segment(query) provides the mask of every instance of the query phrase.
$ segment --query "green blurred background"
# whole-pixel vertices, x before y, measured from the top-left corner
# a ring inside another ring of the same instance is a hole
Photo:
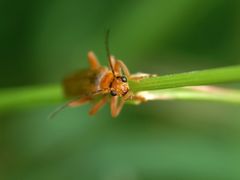
[[[65,110],[52,121],[46,119],[49,113],[56,108],[58,104],[21,111],[14,111],[10,113],[0,113],[0,179],[42,180],[65,179],[135,180],[160,179],[240,179],[240,106],[212,103],[175,101],[167,102],[151,102],[138,106],[126,105],[117,119],[111,119],[108,104],[95,117],[89,117],[87,113],[91,105]],[[112,54],[124,61],[132,72],[141,72],[162,74],[173,73],[238,64],[240,63],[240,0],[152,0],[132,1],[91,0],[87,1],[79,0],[40,0],[31,1],[25,0],[0,0],[1,19],[0,32],[0,88],[53,83],[60,83],[64,76],[77,69],[88,67],[86,55],[89,50],[93,50],[99,58],[102,64],[107,64],[104,40],[106,29],[111,28],[110,45]],[[240,84],[232,84],[231,87],[240,87]]]

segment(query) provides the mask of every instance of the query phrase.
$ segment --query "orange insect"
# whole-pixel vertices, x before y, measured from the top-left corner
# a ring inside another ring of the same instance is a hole
[[[90,101],[94,99],[96,95],[102,95],[102,99],[99,100],[91,109],[89,113],[90,115],[94,115],[107,101],[109,97],[108,95],[110,94],[111,100],[110,104],[112,117],[116,117],[119,114],[126,100],[132,98],[133,94],[130,90],[129,86],[127,81],[130,76],[130,74],[126,66],[121,60],[116,60],[112,55],[109,60],[111,69],[104,67],[100,65],[98,60],[95,55],[91,50],[88,54],[88,60],[90,65],[90,69],[83,70],[71,75],[63,80],[63,85],[65,94],[67,97],[82,96],[80,99],[69,102],[68,105],[70,107],[75,107],[81,105]],[[118,103],[119,96],[122,100]]]
[[[113,56],[110,56],[108,45],[108,34],[107,32],[106,41],[106,45],[107,55],[109,62],[110,68],[101,66],[95,54],[91,50],[88,54],[88,59],[90,66],[90,68],[77,72],[65,78],[63,82],[64,92],[67,97],[77,97],[77,99],[72,100],[54,112],[51,116],[52,117],[61,110],[65,107],[74,107],[82,105],[93,100],[97,97],[101,96],[102,98],[90,109],[89,114],[94,115],[110,98],[110,103],[111,113],[113,117],[118,116],[126,100],[134,98],[139,100],[137,101],[144,101],[144,99],[140,97],[134,96],[129,87],[128,83],[128,79],[139,79],[139,76],[137,75],[131,77],[130,73],[126,65],[120,60],[115,59]],[[119,97],[121,99],[119,102]]]

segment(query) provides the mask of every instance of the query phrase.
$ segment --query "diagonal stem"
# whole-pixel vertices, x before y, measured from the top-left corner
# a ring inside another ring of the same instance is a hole
[[[129,82],[131,90],[136,93],[148,92],[148,96],[144,95],[150,100],[164,100],[163,96],[168,98],[166,99],[170,99],[193,100],[202,100],[222,102],[229,103],[236,103],[240,104],[240,90],[229,90],[219,91],[215,89],[214,91],[204,91],[197,89],[203,87],[200,85],[207,85],[221,83],[240,82],[240,66],[234,66],[230,67],[227,67],[197,71],[185,73],[176,74],[154,77],[143,79],[139,81],[131,81]],[[12,111],[13,109],[30,108],[34,106],[47,105],[63,101],[65,99],[60,85],[44,85],[40,86],[31,86],[27,87],[17,88],[4,89],[0,90],[0,112],[7,111]],[[185,86],[196,86],[189,89]],[[154,97],[153,99],[149,99],[149,97]]]
[[[137,82],[131,81],[130,84],[131,89],[135,92],[162,89],[174,88],[188,86],[193,86],[206,85],[222,83],[236,82],[240,82],[240,65],[236,66],[234,66],[219,68],[205,70],[183,73],[168,75],[153,77],[144,79]]]

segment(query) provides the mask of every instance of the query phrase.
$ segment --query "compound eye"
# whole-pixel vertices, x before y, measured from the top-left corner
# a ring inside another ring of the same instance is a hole
[[[112,96],[116,96],[117,94],[117,92],[115,91],[110,91],[110,93]]]
[[[123,82],[127,82],[127,80],[126,76],[121,76],[122,83]]]

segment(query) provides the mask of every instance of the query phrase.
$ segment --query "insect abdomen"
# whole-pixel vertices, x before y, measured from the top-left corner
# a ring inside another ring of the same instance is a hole
[[[67,77],[63,80],[63,83],[64,93],[66,97],[70,97],[83,96],[92,92],[96,90],[96,87],[95,82],[99,73],[99,71],[97,70],[84,70],[77,72]]]

